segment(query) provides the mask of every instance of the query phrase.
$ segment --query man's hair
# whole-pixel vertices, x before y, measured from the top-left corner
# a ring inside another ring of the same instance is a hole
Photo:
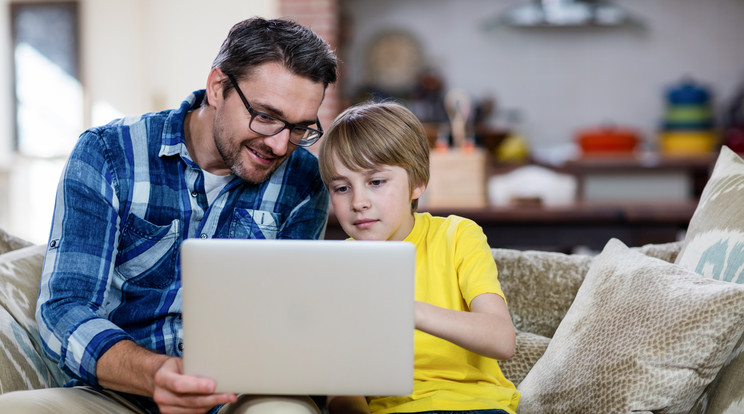
[[[402,105],[392,102],[361,104],[348,108],[337,117],[322,138],[318,155],[321,176],[326,185],[339,175],[333,164],[334,154],[346,167],[353,171],[370,169],[383,165],[402,167],[408,174],[409,186],[411,193],[414,187],[429,184],[429,142],[423,125],[413,113]],[[416,211],[419,200],[412,200],[411,211]]]
[[[318,83],[322,83],[324,88],[337,81],[337,58],[326,42],[310,29],[290,20],[276,19],[269,20],[255,17],[236,23],[229,32],[212,64],[212,68],[219,68],[225,73],[239,80],[249,76],[254,68],[265,63],[275,62],[281,64],[292,73]],[[223,84],[223,93],[225,97],[232,88],[232,83],[226,80]]]

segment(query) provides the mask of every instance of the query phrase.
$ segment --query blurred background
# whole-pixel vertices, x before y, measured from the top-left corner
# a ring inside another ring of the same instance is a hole
[[[133,0],[17,1],[0,0],[0,20],[6,28],[0,34],[0,78],[6,79],[0,100],[0,226],[34,242],[45,242],[49,231],[55,188],[67,154],[82,130],[121,116],[173,108],[192,91],[204,86],[211,62],[232,23],[249,16],[290,17],[313,28],[334,46],[341,60],[339,84],[330,90],[319,115],[324,125],[347,106],[360,101],[394,99],[410,107],[426,125],[432,147],[432,180],[421,206],[438,214],[458,213],[477,220],[485,229],[492,246],[565,250],[596,249],[612,235],[629,244],[670,241],[681,237],[721,144],[744,151],[744,23],[744,0],[362,0]],[[328,237],[343,237],[331,216]]]

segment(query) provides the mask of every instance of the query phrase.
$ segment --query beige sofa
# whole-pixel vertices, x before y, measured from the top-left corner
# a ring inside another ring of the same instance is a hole
[[[684,241],[630,248],[618,240],[610,240],[601,253],[593,257],[552,253],[494,249],[494,257],[500,269],[500,278],[518,334],[516,357],[500,364],[506,376],[512,380],[521,392],[519,413],[551,413],[744,413],[744,231],[744,160],[724,146],[691,220]]]
[[[500,362],[505,375],[519,386],[545,351],[564,317],[571,307],[582,282],[595,261],[594,257],[547,252],[493,249],[494,258],[499,266],[500,278],[518,334],[518,346],[515,358]],[[55,364],[42,356],[41,344],[35,327],[34,310],[45,246],[30,244],[0,230],[0,341],[3,351],[0,355],[0,388],[2,392],[62,385],[68,378]],[[678,242],[631,249],[651,257],[673,262],[683,243]],[[604,412],[600,411],[575,411],[576,406],[570,406],[568,412]],[[538,394],[523,395],[523,405],[526,398],[538,398]],[[571,399],[571,392],[565,392],[561,398]],[[707,398],[713,398],[717,391],[712,389]],[[520,412],[549,412],[545,411],[526,411],[520,408]],[[619,390],[606,389],[613,394]],[[593,375],[587,372],[587,380]],[[744,394],[744,389],[740,389],[740,395]]]
[[[629,248],[613,238],[598,256],[568,255],[562,253],[492,249],[517,332],[517,351],[513,359],[500,362],[503,372],[521,390],[520,413],[563,413],[656,412],[744,413],[744,269],[744,161],[725,147],[690,224],[685,241]],[[0,231],[0,392],[62,385],[68,378],[56,365],[43,357],[34,319],[34,309],[45,246],[32,244]]]

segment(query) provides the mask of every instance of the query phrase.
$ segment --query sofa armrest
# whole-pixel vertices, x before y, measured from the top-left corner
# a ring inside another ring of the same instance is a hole
[[[0,254],[19,249],[25,247],[29,246],[33,243],[8,233],[0,227]]]
[[[35,310],[44,256],[46,249],[46,245],[32,245],[0,254],[0,393],[21,390],[61,386],[69,379],[56,363],[44,356],[35,318]]]

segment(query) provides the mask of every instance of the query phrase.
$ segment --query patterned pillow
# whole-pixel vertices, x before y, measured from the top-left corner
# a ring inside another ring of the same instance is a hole
[[[698,206],[690,222],[682,249],[676,261],[679,265],[714,279],[744,283],[744,214],[741,209],[744,204],[744,161],[735,152],[724,146],[721,150],[711,176],[704,189]],[[711,414],[744,412],[744,337],[727,361],[712,384],[707,389],[698,404],[699,410]]]
[[[713,379],[744,331],[744,285],[708,279],[675,265],[628,248],[620,240],[612,239],[594,260],[574,301],[551,341],[545,353],[520,384],[520,413],[635,412],[688,412],[706,387]]]
[[[0,393],[18,390],[42,388],[54,386],[60,386],[66,382],[67,378],[55,363],[43,356],[41,343],[35,321],[35,308],[45,250],[45,245],[35,245],[0,254]]]
[[[741,209],[744,204],[744,161],[736,153],[723,146],[710,178],[703,191],[697,208],[689,224],[684,244],[676,260],[677,264],[713,279],[744,283],[744,214]]]

